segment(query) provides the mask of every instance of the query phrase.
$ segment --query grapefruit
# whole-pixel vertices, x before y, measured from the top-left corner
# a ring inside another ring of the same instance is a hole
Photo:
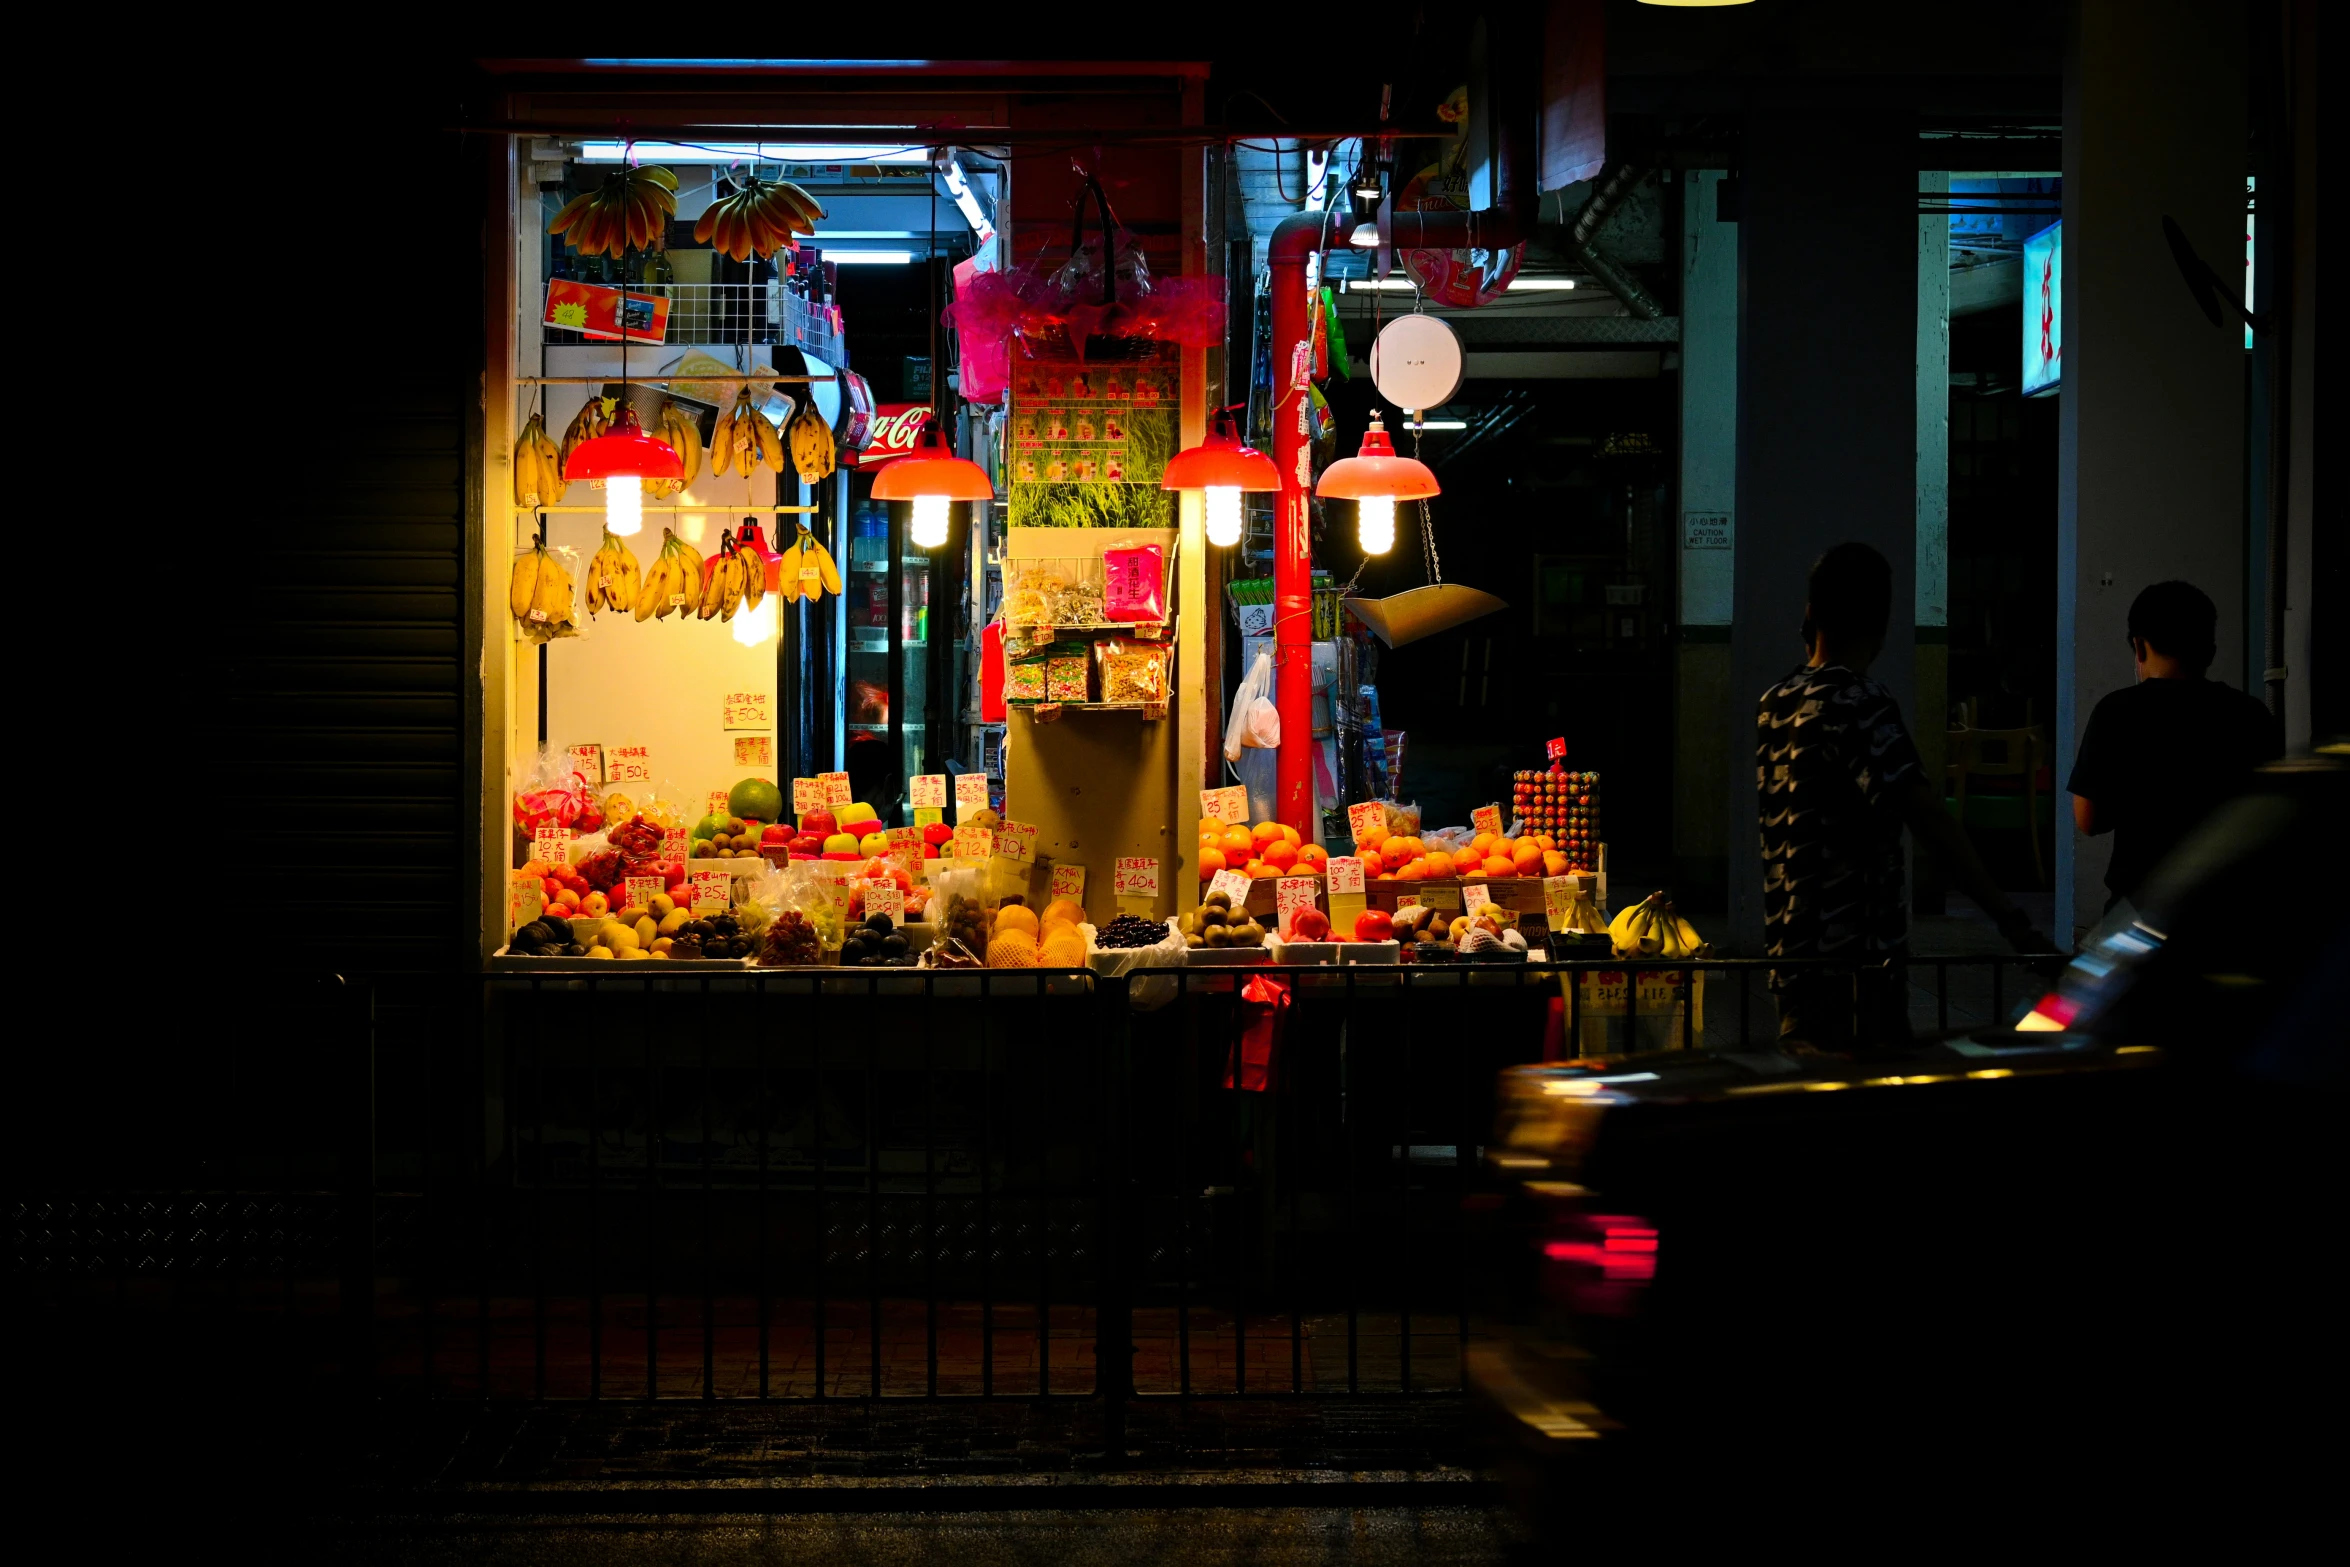
[[[733,816],[767,823],[780,820],[783,810],[783,797],[776,783],[766,779],[753,777],[743,779],[731,788],[728,795],[728,811]]]

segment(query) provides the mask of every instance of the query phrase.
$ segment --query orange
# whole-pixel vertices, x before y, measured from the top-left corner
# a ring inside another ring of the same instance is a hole
[[[1326,851],[1321,845],[1314,843],[1303,843],[1298,846],[1298,861],[1300,865],[1308,865],[1319,867],[1327,863],[1328,856]]]
[[[1514,866],[1511,860],[1497,854],[1487,856],[1482,868],[1487,876],[1508,876],[1514,874]]]
[[[1470,840],[1469,852],[1481,859],[1495,840],[1495,835],[1488,832],[1479,832]]]
[[[1415,881],[1425,879],[1426,874],[1423,861],[1415,859],[1404,864],[1395,873],[1395,879],[1406,881]]]
[[[1355,840],[1358,851],[1365,852],[1379,848],[1389,836],[1383,828],[1371,828]]]
[[[1227,829],[1223,836],[1223,845],[1228,857],[1236,855],[1245,857],[1251,853],[1256,841],[1247,828],[1236,826]]]
[[[1556,876],[1566,874],[1568,866],[1568,858],[1564,853],[1553,850],[1545,850],[1542,856],[1543,864],[1543,873],[1547,876]]]
[[[1266,846],[1262,856],[1264,862],[1278,871],[1287,871],[1297,863],[1297,851],[1288,841],[1276,841]]]
[[[1288,844],[1294,847],[1302,842],[1301,834],[1293,827],[1286,824],[1281,824],[1279,829],[1281,834]]]
[[[1454,872],[1454,863],[1452,855],[1442,849],[1430,853],[1425,857],[1426,873],[1429,877],[1441,878],[1451,876]]]
[[[1211,817],[1206,817],[1201,820],[1198,830],[1203,837],[1222,834],[1226,829],[1228,824],[1217,818]]]
[[[1199,868],[1200,878],[1203,882],[1227,867],[1226,857],[1222,851],[1216,848],[1209,847],[1201,849]]]
[[[1273,865],[1262,861],[1251,862],[1247,872],[1252,879],[1277,879],[1280,873]]]
[[[1270,821],[1257,823],[1252,830],[1252,840],[1259,844],[1270,842],[1281,837],[1284,829],[1278,824]]]
[[[1540,848],[1547,852],[1556,850],[1558,846],[1554,838],[1547,834],[1537,834],[1536,841]]]
[[[1531,874],[1543,861],[1543,850],[1531,839],[1521,840],[1511,857],[1520,874]]]
[[[1400,869],[1418,857],[1407,846],[1409,840],[1392,840],[1382,851],[1382,858],[1385,865],[1392,870]]]

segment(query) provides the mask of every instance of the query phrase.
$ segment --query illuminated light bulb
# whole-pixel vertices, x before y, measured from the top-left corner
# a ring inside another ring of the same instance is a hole
[[[947,541],[950,500],[945,495],[925,494],[914,497],[910,533],[912,543],[919,548],[937,548]]]
[[[1366,554],[1383,554],[1393,547],[1395,536],[1395,500],[1391,497],[1375,497],[1365,496],[1358,501],[1358,538],[1360,546]]]
[[[1215,546],[1230,546],[1239,542],[1242,532],[1241,490],[1234,486],[1215,485],[1205,488],[1205,529],[1207,541]]]
[[[739,610],[733,621],[733,636],[738,643],[748,647],[761,645],[775,636],[778,624],[777,595],[771,593],[761,599],[756,607]]]
[[[642,530],[642,480],[636,475],[617,475],[605,481],[605,528],[616,536],[634,535]]]

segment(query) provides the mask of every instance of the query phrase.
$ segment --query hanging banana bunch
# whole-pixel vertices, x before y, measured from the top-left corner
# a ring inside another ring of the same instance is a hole
[[[816,409],[813,398],[808,398],[792,419],[788,433],[792,464],[801,482],[812,484],[832,474],[836,466],[836,448],[832,430]]]
[[[826,548],[803,524],[798,524],[793,542],[783,553],[781,592],[788,602],[796,597],[818,602],[827,591],[838,595],[843,589],[836,564]]]
[[[526,422],[514,448],[512,462],[512,487],[514,504],[524,507],[560,504],[565,488],[560,451],[546,433],[542,415],[534,412]]]
[[[747,560],[738,552],[733,536],[722,530],[720,555],[710,563],[698,616],[703,620],[717,619],[731,620],[744,601]]]
[[[733,176],[737,189],[715,201],[697,220],[694,233],[697,244],[708,244],[739,262],[775,254],[778,250],[798,248],[795,235],[814,235],[816,222],[827,214],[809,193],[789,181],[764,182],[753,176]]]
[[[542,534],[529,550],[517,556],[510,580],[510,607],[522,634],[530,642],[544,642],[554,638],[577,635],[572,579],[562,564],[546,546]]]
[[[603,397],[591,394],[566,431],[559,448],[559,472],[567,478],[572,455],[578,446],[607,432],[613,425]]]
[[[666,224],[676,211],[677,177],[664,166],[616,169],[597,190],[572,198],[549,224],[548,233],[566,238],[583,256],[608,255],[620,259],[626,251],[665,248]]]
[[[619,538],[606,530],[598,551],[590,561],[584,598],[591,617],[600,609],[607,608],[625,612],[632,611],[641,590],[640,569],[634,555]]]
[[[704,588],[702,556],[670,529],[663,528],[663,549],[652,567],[646,570],[632,611],[637,621],[666,617],[674,611],[689,611],[682,619],[694,618],[690,612],[699,605]]]
[[[665,402],[657,419],[655,433],[676,451],[682,467],[682,479],[677,481],[679,490],[689,486],[698,474],[702,450],[697,427],[674,402]]]
[[[736,540],[736,552],[744,567],[743,602],[755,611],[765,597],[768,555],[755,520],[745,518]]]

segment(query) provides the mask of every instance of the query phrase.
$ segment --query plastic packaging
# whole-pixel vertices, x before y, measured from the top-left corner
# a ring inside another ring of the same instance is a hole
[[[533,760],[513,798],[514,822],[531,834],[543,826],[573,826],[590,804],[589,788],[566,752],[551,748],[542,750]]]
[[[1259,654],[1237,690],[1225,726],[1225,755],[1228,762],[1239,762],[1243,748],[1276,750],[1280,742],[1280,718],[1273,700],[1273,661],[1270,652]]]
[[[935,946],[944,947],[956,942],[974,957],[984,957],[992,931],[993,920],[985,904],[988,869],[982,865],[939,870],[932,875],[932,920],[936,933]]]
[[[1167,701],[1169,690],[1169,668],[1173,653],[1172,644],[1115,637],[1097,641],[1093,647],[1098,674],[1095,683],[1102,703],[1151,703]]]
[[[1104,583],[1102,593],[1106,620],[1123,623],[1160,623],[1166,620],[1164,552],[1156,543],[1127,548],[1106,550],[1103,555]]]

